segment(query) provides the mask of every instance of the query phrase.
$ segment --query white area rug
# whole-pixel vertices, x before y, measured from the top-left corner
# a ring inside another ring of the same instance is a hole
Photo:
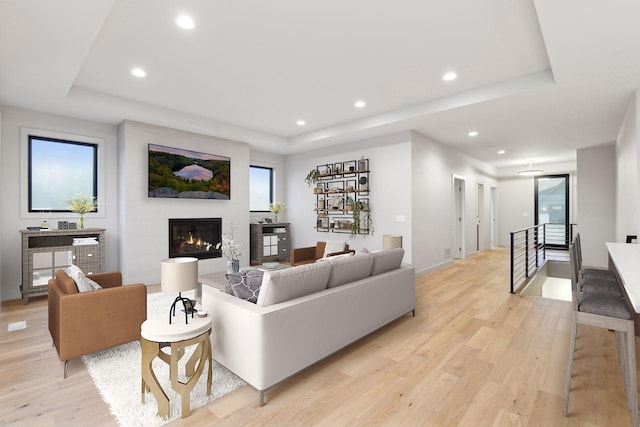
[[[181,416],[181,397],[170,387],[169,366],[157,358],[153,361],[153,369],[162,387],[170,401],[170,416],[166,419],[157,416],[157,403],[152,393],[146,393],[145,404],[141,404],[141,350],[140,343],[136,341],[82,357],[94,382],[105,402],[109,405],[111,414],[115,417],[119,425],[124,427],[153,426],[160,426]],[[191,411],[244,385],[243,381],[213,360],[213,374],[211,395],[206,397],[206,367],[191,393]],[[176,296],[164,293],[148,294],[148,318],[166,312]],[[181,360],[179,372],[184,375],[184,366],[195,346],[189,349]],[[193,298],[188,292],[184,296]]]

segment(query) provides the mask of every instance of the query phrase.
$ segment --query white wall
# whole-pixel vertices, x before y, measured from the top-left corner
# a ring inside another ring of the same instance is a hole
[[[476,237],[476,212],[477,200],[476,185],[481,183],[484,187],[482,207],[484,207],[483,218],[487,219],[490,215],[490,187],[497,186],[496,171],[493,167],[471,158],[456,150],[452,149],[416,132],[412,132],[412,184],[413,218],[412,227],[414,258],[417,273],[422,274],[452,262],[455,248],[454,227],[454,199],[453,176],[464,177],[465,183],[465,256],[475,253],[477,248]],[[481,224],[483,240],[481,248],[490,248],[490,222],[486,220]],[[450,256],[445,255],[445,249],[450,249]]]
[[[119,125],[120,138],[119,142],[120,152],[119,158],[120,182],[119,189],[120,215],[119,264],[125,283],[138,282],[154,285],[160,281],[160,261],[168,257],[168,218],[180,218],[221,217],[223,221],[223,232],[229,232],[232,220],[236,228],[234,238],[242,243],[241,265],[249,265],[249,206],[248,197],[249,157],[249,146],[243,143],[141,123],[126,121]],[[147,197],[148,179],[148,147],[150,143],[231,157],[231,200],[168,199]],[[199,261],[199,270],[201,274],[227,270],[225,257]]]
[[[636,90],[632,97],[616,141],[616,176],[615,180],[616,210],[616,225],[615,236],[617,242],[624,242],[626,235],[640,235],[637,218],[640,201],[640,195],[638,190],[640,186],[640,177],[637,170],[639,165],[638,156],[640,156],[638,127],[640,122],[638,103],[640,96],[640,90]]]
[[[576,218],[579,226],[584,264],[589,266],[608,267],[608,257],[605,243],[609,241],[615,241],[615,145],[611,145],[581,149],[577,151],[577,197],[580,208]]]
[[[354,249],[366,248],[370,250],[382,248],[382,236],[386,234],[397,234],[403,236],[403,246],[405,250],[405,262],[412,262],[411,235],[411,150],[408,132],[400,133],[341,146],[335,146],[325,149],[287,156],[286,161],[287,176],[286,181],[287,196],[285,212],[289,218],[296,219],[291,222],[292,248],[311,246],[318,241],[335,240],[344,240]],[[348,233],[331,233],[317,232],[314,228],[316,221],[315,205],[316,197],[304,180],[310,170],[321,164],[342,162],[359,159],[363,156],[369,159],[370,174],[369,179],[371,213],[374,230],[373,235],[359,235],[351,240]],[[397,215],[405,215],[405,222],[396,222]]]
[[[490,188],[497,185],[495,169],[415,132],[403,132],[327,149],[288,156],[286,160],[287,176],[288,214],[296,220],[292,223],[293,247],[309,246],[318,241],[336,239],[348,239],[348,235],[333,233],[319,233],[313,228],[316,220],[314,209],[316,197],[304,181],[308,171],[320,164],[359,159],[362,155],[370,160],[370,179],[372,215],[375,231],[372,236],[360,236],[348,241],[350,247],[357,248],[378,249],[382,247],[382,236],[386,234],[398,234],[403,236],[403,246],[406,252],[404,261],[415,265],[417,274],[429,272],[452,262],[452,254],[445,257],[445,248],[451,248],[454,242],[452,174],[464,176],[469,184],[465,199],[467,229],[474,231],[467,234],[467,255],[475,252],[475,223],[476,201],[475,183],[484,184],[484,218],[490,218]],[[490,221],[485,221],[483,225],[484,247],[490,247]]]
[[[28,172],[21,168],[20,128],[25,127],[70,134],[100,138],[105,141],[104,163],[106,170],[107,181],[105,186],[106,194],[99,195],[105,202],[104,214],[87,214],[87,227],[98,227],[106,229],[106,266],[108,270],[117,269],[118,220],[117,215],[118,204],[117,191],[117,130],[115,126],[67,117],[36,112],[7,106],[2,106],[0,170],[0,179],[3,184],[0,188],[0,200],[2,200],[2,220],[0,224],[0,233],[2,237],[0,250],[2,254],[0,279],[2,300],[8,300],[22,298],[18,287],[21,283],[21,237],[19,231],[29,226],[39,225],[43,218],[38,218],[31,214],[28,218],[20,214],[21,197],[25,197],[27,190],[20,185],[21,175]],[[66,214],[50,214],[49,221],[51,226],[55,227],[55,219],[77,220],[77,216]]]

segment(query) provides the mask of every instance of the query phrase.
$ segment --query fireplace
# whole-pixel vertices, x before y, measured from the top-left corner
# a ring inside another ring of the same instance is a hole
[[[182,257],[195,257],[199,259],[206,259],[220,257],[222,256],[220,249],[216,249],[216,245],[221,242],[222,226],[222,218],[196,218],[194,219],[169,219],[169,258]]]

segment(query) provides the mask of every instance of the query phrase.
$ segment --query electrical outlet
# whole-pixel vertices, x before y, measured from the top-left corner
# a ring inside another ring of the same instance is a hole
[[[444,250],[444,254],[445,258],[449,258],[450,256],[450,248],[445,248]]]

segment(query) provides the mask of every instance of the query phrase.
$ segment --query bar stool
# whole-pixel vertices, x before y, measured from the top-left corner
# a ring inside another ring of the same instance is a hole
[[[578,271],[579,291],[589,293],[622,297],[623,293],[621,288],[618,283],[616,275],[611,271],[603,269],[591,268],[585,269],[582,264],[581,245],[580,235],[577,234],[574,240],[575,259],[578,265]]]
[[[579,232],[574,239],[574,243],[576,246],[578,265],[580,273],[580,277],[604,279],[612,281],[617,281],[617,277],[615,275],[612,271],[606,269],[596,268],[584,268],[582,261],[582,257],[581,238]]]
[[[576,244],[570,246],[570,259],[572,294],[572,302],[573,306],[571,338],[568,359],[567,374],[564,398],[563,415],[567,417],[577,330],[578,324],[582,324],[605,328],[616,331],[616,345],[618,352],[618,358],[623,375],[628,408],[632,411],[633,426],[638,427],[638,414],[635,343],[634,322],[630,311],[624,298],[606,295],[588,293],[579,291],[579,269]]]

